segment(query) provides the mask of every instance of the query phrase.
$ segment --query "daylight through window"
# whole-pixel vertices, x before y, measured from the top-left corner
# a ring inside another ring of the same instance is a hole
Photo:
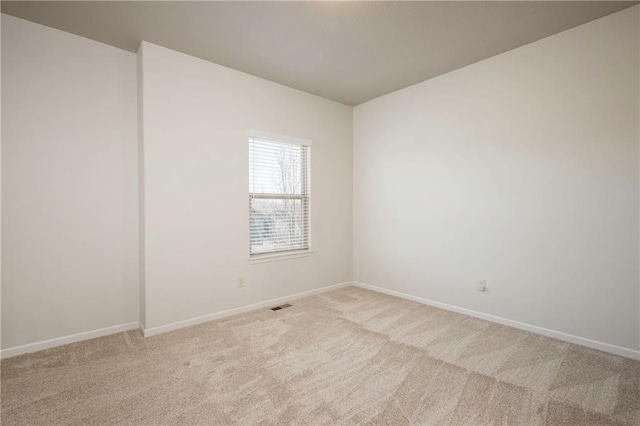
[[[249,197],[250,219],[250,254],[253,255],[309,249],[309,167],[310,141],[302,139],[270,136],[249,136]]]

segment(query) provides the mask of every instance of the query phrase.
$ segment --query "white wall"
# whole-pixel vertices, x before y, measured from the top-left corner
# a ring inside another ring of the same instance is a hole
[[[145,278],[145,257],[144,250],[145,246],[144,225],[144,202],[145,198],[144,189],[144,112],[143,102],[144,98],[143,93],[143,71],[142,54],[143,46],[140,44],[138,53],[136,56],[136,65],[137,113],[137,128],[138,132],[137,137],[138,146],[137,159],[138,195],[138,257],[139,261],[138,266],[139,275],[138,279],[139,293],[139,322],[143,331],[145,327],[146,311]]]
[[[253,303],[352,280],[352,111],[350,107],[295,90],[148,43],[142,43],[142,70],[145,198],[144,202],[146,327],[152,328]],[[311,234],[313,254],[304,258],[250,265],[248,259],[249,236],[248,201],[248,128],[312,139],[311,164]],[[238,288],[239,277],[246,277],[246,287]]]
[[[639,149],[639,85],[638,6],[615,14],[355,107],[354,114],[354,280],[631,349],[639,349]],[[476,292],[476,282],[486,278],[489,293]]]
[[[137,170],[136,119],[136,55],[122,50],[2,14],[2,229],[2,348],[8,348],[138,320]]]

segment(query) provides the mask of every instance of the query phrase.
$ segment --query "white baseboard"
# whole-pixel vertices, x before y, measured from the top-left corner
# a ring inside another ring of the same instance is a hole
[[[132,322],[80,333],[61,337],[28,344],[0,350],[0,358],[4,359],[24,354],[43,350],[65,345],[108,335],[121,332],[138,329],[141,325],[137,322]]]
[[[353,285],[354,284],[350,281],[315,289],[286,296],[227,310],[201,316],[186,320],[159,326],[143,329],[144,336],[148,337],[175,330],[227,317],[247,312],[258,309],[275,306],[284,303],[297,299],[326,292],[332,290]]]
[[[640,351],[589,339],[529,324],[472,310],[416,296],[360,282],[353,281],[354,286],[390,295],[466,315],[488,321],[504,325],[538,334],[560,340],[628,358],[640,360]]]
[[[464,308],[360,282],[345,282],[337,284],[252,304],[161,326],[145,329],[141,323],[133,322],[90,331],[0,350],[0,358],[2,359],[65,345],[121,332],[138,329],[147,337],[250,311],[277,305],[301,298],[322,293],[351,285],[455,312],[488,321],[520,329],[564,341],[588,347],[628,358],[640,360],[640,351],[622,347],[533,325]]]
[[[0,350],[0,359],[8,358],[20,355],[39,351],[82,341],[105,336],[116,333],[138,329],[142,332],[145,337],[151,336],[217,319],[226,317],[262,308],[278,305],[296,299],[321,293],[335,289],[352,285],[352,282],[341,283],[274,299],[207,315],[187,320],[161,326],[145,329],[142,323],[138,322],[133,322],[104,328],[80,333],[28,344]]]

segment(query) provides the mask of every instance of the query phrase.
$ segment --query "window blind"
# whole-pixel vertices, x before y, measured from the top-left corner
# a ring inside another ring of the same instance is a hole
[[[309,141],[302,140],[298,142],[293,138],[289,138],[284,141],[271,137],[249,136],[249,198],[250,220],[250,255],[310,249],[309,239]]]

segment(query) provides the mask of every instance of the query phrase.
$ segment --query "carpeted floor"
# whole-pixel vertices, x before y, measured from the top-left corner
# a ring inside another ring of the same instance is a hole
[[[265,309],[145,339],[136,330],[2,361],[2,424],[105,424],[240,424],[394,424],[511,424],[640,424],[640,362],[627,359],[355,287],[350,287],[292,302],[292,307],[275,312]]]

